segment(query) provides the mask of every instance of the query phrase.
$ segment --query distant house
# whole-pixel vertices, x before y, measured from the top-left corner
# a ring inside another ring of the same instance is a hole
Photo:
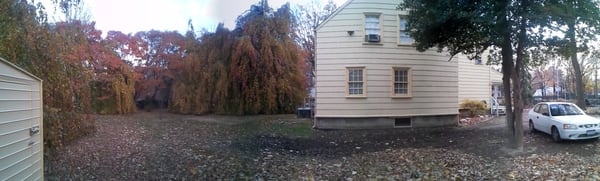
[[[502,100],[502,74],[491,67],[485,65],[487,62],[480,60],[469,60],[463,56],[459,56],[457,59],[459,66],[458,65],[459,87],[459,104],[465,100],[475,100],[484,101],[488,107],[491,107],[491,100],[492,96],[498,100]]]
[[[395,9],[400,1],[378,0],[349,0],[344,4],[317,28],[316,55],[315,127],[325,129],[383,128],[406,127],[428,127],[457,125],[459,102],[465,99],[472,99],[485,101],[489,104],[492,94],[498,93],[491,88],[501,83],[498,78],[500,74],[483,63],[468,60],[464,57],[458,56],[449,61],[450,57],[447,53],[439,53],[435,51],[417,52],[413,45],[413,39],[408,36],[406,27],[407,21],[406,16],[407,12]]]
[[[533,95],[533,97],[553,96],[555,96],[555,93],[559,95],[560,95],[564,92],[563,91],[561,87],[546,87],[543,89],[536,89]]]

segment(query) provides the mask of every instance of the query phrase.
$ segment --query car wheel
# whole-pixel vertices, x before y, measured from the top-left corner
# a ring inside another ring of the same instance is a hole
[[[533,120],[529,120],[529,128],[531,133],[535,133],[536,131],[536,130],[532,121]]]
[[[560,134],[556,127],[552,127],[551,133],[553,141],[555,142],[559,142],[562,141],[561,136],[560,138]]]

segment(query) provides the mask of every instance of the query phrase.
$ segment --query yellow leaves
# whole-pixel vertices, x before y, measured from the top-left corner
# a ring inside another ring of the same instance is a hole
[[[198,171],[196,167],[191,167],[188,169],[191,174],[194,175],[198,174]]]
[[[515,180],[516,177],[514,171],[511,171],[507,176],[509,179],[514,180]]]
[[[175,77],[170,102],[170,111],[184,113],[252,114],[267,114],[290,113],[295,110],[295,106],[300,105],[305,95],[305,81],[302,52],[298,46],[286,32],[291,31],[280,31],[283,27],[277,26],[286,23],[275,23],[275,21],[285,21],[272,17],[255,17],[244,20],[243,27],[240,31],[231,32],[225,29],[218,28],[216,33],[205,34],[197,47],[188,50],[186,62],[181,74]],[[197,66],[201,68],[190,68]]]
[[[464,100],[460,105],[460,109],[467,111],[467,112],[469,115],[470,116],[474,116],[485,113],[486,109],[486,103],[485,105],[482,101],[472,100]]]

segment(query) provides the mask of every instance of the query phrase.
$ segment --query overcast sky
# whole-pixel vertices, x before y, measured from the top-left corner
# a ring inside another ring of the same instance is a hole
[[[253,4],[256,4],[260,0],[150,0],[83,0],[85,9],[89,14],[91,20],[96,22],[96,28],[101,30],[105,33],[110,30],[117,30],[126,33],[132,33],[154,29],[163,31],[168,30],[175,30],[183,34],[188,28],[188,20],[192,20],[195,29],[198,30],[205,28],[210,31],[214,31],[218,23],[222,22],[230,29],[234,27],[236,18],[246,10]],[[272,8],[277,9],[288,0],[269,0],[269,4]],[[289,0],[292,5],[295,4],[305,4],[310,0]],[[332,0],[339,6],[347,0]],[[51,6],[48,0],[41,0],[47,7]],[[316,0],[324,3],[328,0]],[[52,8],[47,8],[51,15]],[[51,20],[60,18],[50,17]]]

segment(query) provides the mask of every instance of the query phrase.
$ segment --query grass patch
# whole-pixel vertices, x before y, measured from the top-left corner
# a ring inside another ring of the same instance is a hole
[[[309,121],[289,122],[285,121],[287,122],[282,122],[273,124],[270,131],[274,134],[275,134],[287,137],[309,137],[315,134],[315,130],[312,127],[312,123]]]
[[[267,117],[263,116],[258,119],[252,119],[246,118],[247,120],[239,124],[234,125],[235,132],[239,136],[266,135],[275,135],[279,136],[292,138],[305,137],[309,137],[313,136],[317,132],[312,128],[313,124],[312,121],[308,119],[300,119],[285,117]]]

